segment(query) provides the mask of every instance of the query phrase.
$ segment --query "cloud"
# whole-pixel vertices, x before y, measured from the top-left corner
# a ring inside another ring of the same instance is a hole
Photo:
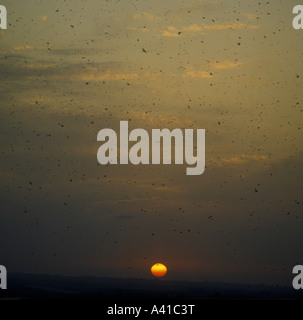
[[[144,22],[146,24],[150,23],[150,27],[151,26],[155,25],[152,23],[160,19],[151,14],[147,12],[140,12],[142,13],[137,13],[132,16],[132,19],[135,20],[133,23],[138,26],[127,26],[126,29],[130,31],[136,31],[145,33],[150,31],[153,28],[147,28],[147,26],[146,25],[142,26],[142,22]]]
[[[182,185],[181,187],[179,186],[172,186],[160,185],[162,186],[158,186],[154,187],[154,190],[161,192],[179,193],[180,193],[184,190],[182,190]]]
[[[163,31],[162,36],[167,37],[175,37],[179,36],[179,31],[181,31],[176,28],[172,26],[168,26],[166,29],[166,30]]]
[[[144,121],[147,127],[153,128],[157,127],[168,128],[175,128],[194,127],[194,121],[190,119],[186,119],[175,116],[166,116],[168,115],[158,113],[157,115],[152,114],[147,112],[137,111],[128,110],[127,113],[127,117],[132,120],[140,122]],[[117,117],[120,119],[121,117],[122,116]]]
[[[219,69],[230,69],[243,65],[243,63],[241,62],[234,62],[226,60],[227,61],[218,62],[214,63],[213,66],[214,68]]]
[[[13,55],[0,57],[0,63],[2,70],[2,74],[12,78],[24,78],[34,80],[41,80],[41,76],[49,80],[62,81],[71,81],[75,82],[80,81],[90,82],[113,81],[117,81],[134,80],[139,79],[139,74],[135,73],[123,72],[121,64],[113,62],[99,63],[94,67],[90,66],[86,66],[82,63],[78,64],[74,64],[58,63],[53,60],[39,60],[27,58],[25,63],[24,61],[25,57],[18,55],[11,54]],[[16,51],[27,50],[35,50],[35,47],[27,46],[23,46],[21,47],[16,47]],[[148,74],[140,76],[150,79],[152,79],[152,75]]]
[[[137,13],[132,16],[133,19],[136,20],[145,20],[154,21],[158,19],[153,15],[147,12],[143,12],[141,13]]]
[[[52,68],[56,66],[56,64],[47,62],[45,62],[37,61],[39,62],[23,64],[21,67],[27,69],[33,69],[38,70]]]
[[[172,33],[172,32],[167,31],[163,31],[162,36],[167,37],[178,37],[179,36],[177,32]]]
[[[213,78],[214,76],[213,74],[207,71],[204,71],[194,70],[192,71],[187,71],[184,75],[183,73],[183,77],[200,78]]]
[[[183,27],[182,30],[186,31],[197,32],[202,31],[204,30],[204,26],[199,26],[196,24],[192,24],[194,25],[191,25],[187,27]]]
[[[138,29],[136,27],[129,26],[128,25],[127,30],[133,31],[136,31]]]
[[[177,29],[177,28],[173,26],[169,26],[165,28],[166,29],[162,32],[162,36],[167,37],[176,37],[179,35],[183,35],[191,36],[196,33],[204,33],[207,31],[214,31],[229,30],[250,29],[256,29],[259,27],[256,25],[250,25],[242,23],[227,23],[229,24],[224,24],[204,25],[206,24],[200,25],[194,24]]]
[[[133,26],[129,26],[125,28],[128,30],[133,31],[139,31],[144,33],[145,32],[149,32],[149,29],[144,26],[145,27],[140,28],[132,27]]]
[[[34,50],[61,50],[61,48],[51,48],[43,46],[38,46],[22,45],[18,45],[20,46],[16,46],[12,47],[12,50],[17,51]]]
[[[212,31],[217,30],[228,30],[245,29],[256,29],[259,27],[256,25],[249,25],[241,23],[228,23],[230,24],[206,25],[203,26],[205,30],[210,30]]]
[[[60,81],[75,81],[96,82],[94,83],[105,81],[117,81],[130,80],[134,80],[139,78],[139,75],[135,73],[110,73],[110,72],[98,74],[78,74],[72,73],[67,75],[62,72],[61,73],[57,73],[51,74],[48,75],[48,79]],[[41,78],[41,76],[33,75],[32,76],[28,76],[27,78],[33,80],[37,80]]]
[[[81,75],[76,79],[79,80],[90,82],[98,82],[106,80],[109,81],[129,80],[139,79],[139,75],[136,73],[111,73],[107,72],[109,73],[97,74],[85,74]]]
[[[253,20],[257,19],[258,16],[255,14],[245,13],[241,13],[242,16],[244,16],[249,20]]]
[[[35,47],[28,45],[19,45],[21,46],[16,46],[12,47],[12,50],[18,51],[25,50],[32,50],[39,49],[37,50],[41,49],[40,50],[43,48],[44,51],[46,48],[47,47]]]
[[[27,96],[15,97],[19,100],[16,101],[19,101],[27,105],[31,105],[33,106],[37,104],[38,101],[39,105],[46,104],[50,104],[54,102],[55,100],[56,99],[49,97],[51,96],[33,95],[25,95]]]
[[[221,158],[220,160],[212,159],[211,162],[216,164],[223,167],[224,163],[231,164],[242,164],[251,161],[258,161],[267,160],[269,157],[265,155],[250,155],[243,154],[235,156],[228,158]]]

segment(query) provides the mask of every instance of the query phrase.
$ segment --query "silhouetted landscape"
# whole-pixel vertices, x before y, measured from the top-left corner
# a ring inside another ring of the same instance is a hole
[[[231,283],[193,282],[187,281],[170,281],[155,279],[149,280],[145,279],[81,276],[77,277],[54,275],[12,274],[10,278],[7,291],[0,291],[0,298],[74,298],[97,298],[120,299],[138,298],[147,299],[254,299],[303,299],[303,293],[295,290],[291,287],[283,286],[250,285]]]

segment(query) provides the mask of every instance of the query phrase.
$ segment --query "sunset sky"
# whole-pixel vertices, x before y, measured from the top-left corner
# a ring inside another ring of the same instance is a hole
[[[1,133],[0,182],[0,264],[5,265],[9,272],[151,278],[150,267],[160,261],[169,268],[165,279],[282,284],[291,284],[293,265],[302,264],[303,193],[303,30],[294,30],[292,26],[292,8],[299,2],[290,0],[262,1],[202,1],[156,0],[118,1],[82,0],[64,1],[2,0],[8,11],[8,30],[0,30],[0,129]],[[118,132],[120,120],[129,120],[130,129],[144,128],[150,132],[153,128],[206,129],[206,170],[201,176],[186,176],[185,165],[97,165],[98,133],[102,128],[112,128]]]

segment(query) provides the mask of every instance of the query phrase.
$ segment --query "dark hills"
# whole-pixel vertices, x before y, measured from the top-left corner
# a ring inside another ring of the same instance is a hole
[[[162,279],[111,278],[105,277],[79,276],[42,275],[26,274],[10,274],[8,281],[8,290],[0,290],[0,298],[94,298],[123,299],[127,298],[160,299],[303,299],[303,293],[290,287],[283,286],[251,285],[231,283],[221,283],[178,281],[174,281]]]

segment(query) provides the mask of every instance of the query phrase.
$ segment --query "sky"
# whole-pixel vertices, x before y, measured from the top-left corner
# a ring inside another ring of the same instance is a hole
[[[8,12],[8,29],[0,31],[0,129],[1,133],[0,182],[0,264],[5,265],[9,272],[151,278],[150,267],[157,262],[163,262],[169,269],[165,279],[178,280],[253,283],[290,284],[292,280],[292,267],[302,263],[302,184],[303,56],[303,31],[292,28],[292,9],[298,1],[202,1],[157,0],[119,1],[48,1],[44,0],[2,1]],[[206,170],[201,176],[186,176],[185,165],[99,165],[97,159],[97,133],[104,128],[112,128],[118,132],[120,120],[128,120],[130,129],[143,128],[150,132],[157,128],[206,129]]]

